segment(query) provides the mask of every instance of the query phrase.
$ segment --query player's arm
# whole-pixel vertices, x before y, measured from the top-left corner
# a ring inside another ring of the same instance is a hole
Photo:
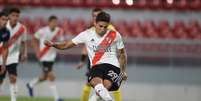
[[[25,61],[27,57],[27,42],[26,41],[22,41],[21,43],[20,50],[20,61]]]
[[[47,46],[50,47],[54,47],[54,48],[62,50],[71,48],[77,45],[71,41],[65,41],[57,43],[54,43],[50,41],[47,40],[43,43]]]
[[[118,50],[119,56],[120,70],[120,72],[124,74],[123,80],[126,80],[127,79],[126,70],[127,58],[126,53],[124,48],[122,49],[120,49]]]
[[[75,67],[78,69],[82,68],[84,66],[86,58],[87,58],[87,51],[85,45],[82,50],[81,58],[79,64]]]
[[[26,29],[24,26],[25,31],[23,33],[22,40],[20,46],[20,61],[22,61],[22,62],[26,60],[27,58],[27,36]]]
[[[76,36],[76,37],[69,41],[68,40],[60,42],[57,43],[57,42],[54,43],[50,41],[46,40],[45,40],[44,44],[47,46],[57,48],[55,49],[59,49],[62,50],[71,48],[79,44],[86,42],[85,40],[86,38],[85,34],[87,34],[85,32],[81,32],[81,33]]]
[[[38,57],[39,49],[40,51],[39,46],[39,41],[36,37],[32,36],[32,41],[31,39],[32,45],[32,46],[34,49],[34,51],[37,57]]]
[[[3,43],[3,50],[2,52],[3,64],[1,65],[5,66],[6,64],[7,59],[8,55],[8,41],[4,42]]]

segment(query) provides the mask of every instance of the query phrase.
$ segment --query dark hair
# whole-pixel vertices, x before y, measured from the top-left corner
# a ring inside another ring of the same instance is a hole
[[[94,12],[101,12],[104,11],[100,8],[95,8],[91,11]]]
[[[54,15],[53,15],[49,17],[48,20],[48,21],[57,20],[57,17]]]
[[[15,7],[11,8],[10,7],[8,14],[10,14],[14,12],[20,14],[20,9]]]
[[[2,12],[1,10],[0,15],[0,17],[5,16],[7,16],[6,12]]]
[[[99,13],[96,18],[96,22],[102,21],[107,22],[109,23],[110,21],[110,15],[107,13],[102,11],[102,12]]]

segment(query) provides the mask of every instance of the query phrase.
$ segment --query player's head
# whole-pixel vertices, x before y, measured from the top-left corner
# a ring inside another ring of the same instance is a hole
[[[0,12],[0,28],[5,27],[8,20],[7,15],[5,12]]]
[[[103,11],[102,9],[98,8],[94,8],[92,11],[92,19],[94,24],[96,19],[96,18],[99,13]]]
[[[9,21],[14,24],[16,24],[18,22],[20,15],[20,9],[18,8],[13,7],[15,8],[10,8],[8,13]]]
[[[110,15],[108,13],[104,12],[101,12],[97,15],[95,23],[96,32],[100,35],[104,35],[106,33],[108,25],[109,25],[110,21]]]
[[[57,25],[57,17],[53,15],[49,17],[48,20],[48,24],[51,29],[54,30],[54,29]]]

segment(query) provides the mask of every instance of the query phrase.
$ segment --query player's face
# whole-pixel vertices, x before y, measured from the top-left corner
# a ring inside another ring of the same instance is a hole
[[[54,19],[50,21],[49,24],[50,28],[53,29],[57,26],[57,21],[58,20]]]
[[[96,32],[100,35],[102,36],[103,35],[106,33],[107,29],[109,23],[102,21],[97,22],[95,24]]]
[[[19,13],[13,12],[11,13],[10,13],[8,17],[9,17],[9,19],[11,22],[16,24],[18,22],[20,15]]]
[[[1,17],[0,18],[0,25],[1,27],[5,27],[8,20],[7,16],[3,16]]]

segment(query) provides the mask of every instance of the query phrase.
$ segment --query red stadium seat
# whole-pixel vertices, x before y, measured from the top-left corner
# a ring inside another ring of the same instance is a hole
[[[30,5],[28,4],[32,1],[30,0],[18,0],[20,5]]]
[[[72,27],[74,30],[74,35],[76,35],[83,31],[87,28],[86,24],[84,20],[80,18],[76,19],[75,18],[72,22]]]
[[[47,23],[45,21],[43,17],[35,17],[33,20],[33,29],[34,33],[40,28],[46,25]]]
[[[175,38],[173,34],[171,29],[163,29],[165,30],[161,30],[160,33],[160,37],[163,39],[175,39]]]
[[[131,29],[130,34],[133,38],[143,38],[144,36],[144,32],[142,30],[141,25],[139,21],[140,20],[134,20],[132,21],[131,21],[129,25],[129,26],[130,31]]]
[[[187,0],[177,0],[175,3],[176,8],[180,10],[184,10],[188,9],[188,5],[189,7]]]
[[[128,26],[125,20],[120,20],[122,19],[118,20],[117,21],[112,24],[114,24],[116,29],[121,33],[123,37],[128,37],[129,35]]]
[[[68,35],[73,35],[73,31],[72,30],[74,29],[71,28],[71,24],[68,18],[64,18],[60,21],[60,25],[62,29],[63,28],[65,34]]]
[[[190,4],[190,8],[193,10],[197,10],[201,8],[201,1],[199,0],[191,0]]]

